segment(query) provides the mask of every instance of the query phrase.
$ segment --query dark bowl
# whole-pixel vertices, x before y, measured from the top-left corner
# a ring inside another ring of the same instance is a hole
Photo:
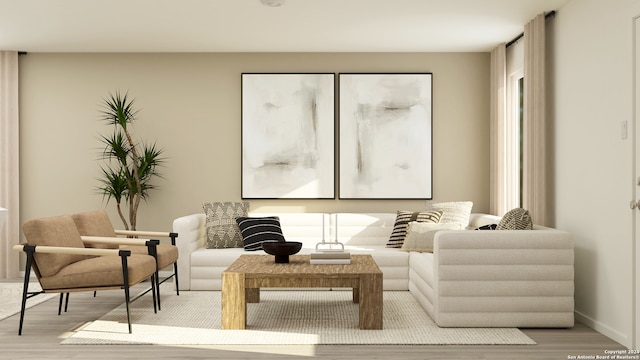
[[[275,263],[289,263],[289,255],[295,254],[299,252],[302,246],[302,242],[266,242],[262,244],[263,250],[267,253],[275,256]]]

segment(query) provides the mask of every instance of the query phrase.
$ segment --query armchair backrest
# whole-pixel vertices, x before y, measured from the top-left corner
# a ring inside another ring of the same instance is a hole
[[[116,237],[115,231],[106,211],[102,210],[93,211],[73,214],[71,216],[81,236],[93,236],[112,237]],[[118,248],[118,245],[100,244],[93,244],[86,247],[103,248]]]
[[[73,220],[70,216],[57,216],[55,217],[36,219],[27,221],[23,226],[23,231],[28,244],[34,246],[47,246],[70,247],[84,248],[84,244]],[[44,277],[56,275],[61,269],[68,265],[87,258],[85,255],[65,254],[53,254],[35,253],[34,258],[36,273]]]

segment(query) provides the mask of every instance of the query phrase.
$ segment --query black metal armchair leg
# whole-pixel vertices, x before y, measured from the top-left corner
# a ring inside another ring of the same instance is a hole
[[[174,276],[173,274],[175,284],[176,294],[179,296],[178,272],[177,260],[173,263],[174,269]],[[176,244],[176,238],[178,237],[178,233],[172,232],[170,232],[170,237],[172,245],[175,246]]]
[[[61,315],[62,304],[64,296],[64,293],[60,293],[59,305],[58,310],[58,315]],[[66,311],[66,305],[65,307],[65,313]],[[67,294],[68,296],[68,293]]]
[[[157,269],[155,276],[155,288],[154,290],[157,295],[158,310],[161,310],[160,289],[159,275],[159,271]]]
[[[123,283],[123,287],[125,295],[125,300],[127,316],[128,327],[129,333],[132,333],[132,329],[130,311],[130,304],[131,300],[130,295],[128,265],[127,257],[131,255],[131,252],[128,250],[120,250],[120,254],[122,261]],[[152,274],[150,279],[151,283],[151,289],[153,296],[154,308],[154,312],[156,307],[155,290],[155,279],[152,278],[156,275]],[[143,294],[139,294],[135,299],[136,299]]]
[[[160,285],[159,278],[159,273],[157,253],[157,247],[161,241],[152,239],[152,240],[147,241],[148,254],[154,258],[156,264],[156,268],[155,273],[150,280],[151,284],[151,290],[153,295],[154,305],[154,313],[161,309],[160,298],[159,283]],[[156,308],[156,303],[157,305],[157,311]]]
[[[66,293],[65,302],[64,312],[66,313],[67,312],[69,299],[70,293]]]
[[[125,296],[125,300],[127,316],[128,326],[128,330],[131,335],[132,332],[131,320],[130,313],[130,295],[129,290],[128,267],[128,263],[127,258],[131,253],[130,251],[120,250],[120,254],[122,262],[123,281],[123,285]]]
[[[30,272],[33,259],[33,253],[36,247],[24,245],[24,250],[27,254],[26,264],[25,269],[25,274],[23,288],[22,300],[20,318],[18,335],[21,335],[22,331],[25,311],[27,298],[29,281],[30,277]]]
[[[159,301],[156,297],[156,290],[154,285],[155,283],[154,277],[157,277],[157,272],[155,276],[154,274],[150,280],[152,289],[151,289],[154,306],[154,313],[157,313],[158,309],[157,306],[156,306]]]
[[[174,279],[176,291],[176,295],[180,296],[179,295],[179,291],[178,274],[178,270],[177,261],[175,261],[173,267],[174,265]]]

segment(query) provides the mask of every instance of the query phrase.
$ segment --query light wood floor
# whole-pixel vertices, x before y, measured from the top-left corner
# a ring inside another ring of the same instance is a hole
[[[625,349],[623,346],[579,323],[573,329],[528,329],[522,330],[539,344],[535,345],[491,346],[364,346],[205,346],[195,347],[128,345],[60,345],[65,332],[99,317],[119,305],[123,300],[122,291],[103,291],[94,299],[91,293],[78,293],[71,296],[69,312],[57,315],[58,297],[27,310],[22,336],[17,335],[19,315],[0,321],[0,359],[149,359],[267,359],[280,360],[317,358],[330,359],[400,359],[405,360],[448,359],[567,359],[569,355],[604,355],[604,350]]]

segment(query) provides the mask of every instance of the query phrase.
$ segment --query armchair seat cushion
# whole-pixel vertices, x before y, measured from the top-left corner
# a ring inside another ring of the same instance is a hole
[[[64,267],[55,275],[40,278],[40,284],[44,290],[52,290],[82,288],[84,291],[87,288],[118,287],[123,286],[122,261],[120,256],[102,256],[88,259],[75,262]],[[147,255],[132,255],[127,258],[128,268],[128,277],[130,286],[134,285],[144,280],[154,273],[156,267],[154,257]]]
[[[179,256],[178,249],[176,246],[168,244],[159,244],[156,249],[157,253],[158,269],[162,269],[176,262]],[[148,248],[145,246],[122,246],[119,248],[129,250],[133,253],[131,254],[144,255],[148,255]]]

